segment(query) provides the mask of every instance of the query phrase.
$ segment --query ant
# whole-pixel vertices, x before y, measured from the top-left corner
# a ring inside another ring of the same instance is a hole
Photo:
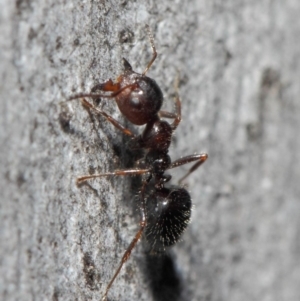
[[[130,144],[131,148],[145,151],[145,156],[138,168],[129,169],[90,175],[85,175],[77,178],[77,185],[87,180],[107,176],[148,175],[143,181],[140,193],[140,204],[141,216],[140,227],[124,254],[118,267],[107,286],[101,301],[105,301],[109,291],[124,264],[129,258],[132,251],[144,232],[153,252],[159,252],[176,243],[190,221],[192,203],[188,191],[180,186],[165,186],[171,179],[171,175],[165,175],[165,171],[192,162],[196,162],[189,170],[184,177],[180,179],[179,184],[190,174],[206,161],[208,155],[204,153],[186,156],[172,162],[168,153],[173,133],[181,121],[181,104],[178,92],[178,84],[176,82],[175,113],[160,110],[163,103],[163,93],[155,81],[146,75],[156,58],[157,54],[152,34],[147,24],[147,31],[153,53],[152,58],[142,74],[135,73],[127,60],[123,58],[124,73],[119,76],[115,83],[110,79],[93,87],[90,93],[80,93],[70,97],[69,100],[81,98],[83,105],[92,110],[96,114],[101,115],[115,127],[123,133],[131,138]],[[102,98],[107,98],[115,100],[121,112],[133,125],[146,125],[141,135],[136,135],[129,129],[125,127],[115,119],[86,100],[86,96],[93,99]],[[171,124],[160,118],[166,118],[175,119]]]

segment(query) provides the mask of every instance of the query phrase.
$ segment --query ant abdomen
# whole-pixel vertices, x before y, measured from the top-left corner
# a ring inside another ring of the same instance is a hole
[[[164,188],[160,191],[154,190],[146,197],[146,207],[147,225],[145,229],[145,236],[151,247],[151,250],[155,252],[161,252],[165,250],[165,248],[170,246],[176,243],[188,225],[191,215],[191,198],[188,192],[184,189],[177,186],[172,186],[169,188]]]
[[[132,123],[136,125],[143,125],[148,123],[156,116],[162,105],[163,101],[163,94],[161,90],[157,84],[154,80],[144,75],[136,73],[132,70],[128,70],[118,78],[118,83],[120,84],[120,88],[124,90],[119,93],[115,98],[118,106],[123,115]]]

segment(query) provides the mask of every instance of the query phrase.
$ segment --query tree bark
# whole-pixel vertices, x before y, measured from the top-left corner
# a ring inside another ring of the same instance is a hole
[[[94,180],[80,187],[76,187],[76,177],[83,174],[112,170],[130,165],[126,147],[126,138],[102,118],[96,117],[81,106],[80,101],[65,101],[74,93],[90,91],[92,86],[109,78],[116,78],[122,71],[122,57],[126,58],[137,72],[142,72],[152,56],[145,25],[150,24],[159,56],[147,74],[156,80],[164,92],[166,109],[173,110],[174,80],[179,76],[183,119],[172,141],[171,156],[173,160],[185,155],[202,152],[209,153],[209,160],[186,180],[194,205],[191,224],[180,242],[164,256],[151,257],[139,243],[108,293],[109,300],[260,300],[300,301],[300,184],[300,101],[300,58],[300,4],[298,0],[276,1],[214,1],[192,0],[187,3],[175,1],[70,1],[2,0],[0,11],[1,138],[0,269],[0,300],[100,300],[107,284],[139,226],[138,214],[134,206],[139,187],[132,179],[116,177]],[[102,100],[101,105],[104,110],[138,133],[142,130],[127,123],[112,100]],[[175,182],[189,167],[183,167],[171,172]]]

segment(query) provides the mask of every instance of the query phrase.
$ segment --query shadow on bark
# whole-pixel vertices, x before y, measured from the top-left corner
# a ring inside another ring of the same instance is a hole
[[[145,254],[145,273],[149,281],[149,285],[152,292],[153,298],[154,301],[177,301],[181,300],[182,284],[181,280],[175,267],[174,261],[170,253],[166,252],[166,253],[155,255]]]

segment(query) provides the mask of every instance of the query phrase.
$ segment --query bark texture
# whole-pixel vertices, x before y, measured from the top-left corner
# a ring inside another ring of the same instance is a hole
[[[122,71],[122,57],[127,58],[136,71],[143,71],[151,56],[151,50],[145,28],[146,22],[152,29],[159,55],[148,74],[160,84],[165,96],[165,108],[172,110],[173,82],[179,72],[183,119],[173,140],[171,155],[173,159],[197,152],[206,152],[210,155],[207,163],[187,179],[194,206],[192,221],[182,240],[166,256],[152,257],[145,253],[142,243],[136,248],[109,293],[109,300],[163,300],[300,301],[300,141],[299,137],[300,121],[300,46],[300,0],[220,1],[192,0],[185,4],[181,1],[72,1],[2,0],[0,4],[0,103],[1,173],[0,192],[0,300],[99,300],[124,251],[138,228],[138,215],[133,208],[135,195],[139,192],[130,179],[104,178],[78,188],[75,183],[76,176],[92,172],[109,171],[130,165],[125,147],[126,139],[110,125],[83,109],[79,101],[66,102],[67,97],[77,92],[89,91],[92,86],[109,78],[116,78]],[[105,100],[102,104],[104,110],[126,124],[113,101]],[[188,166],[172,172],[176,181]]]

